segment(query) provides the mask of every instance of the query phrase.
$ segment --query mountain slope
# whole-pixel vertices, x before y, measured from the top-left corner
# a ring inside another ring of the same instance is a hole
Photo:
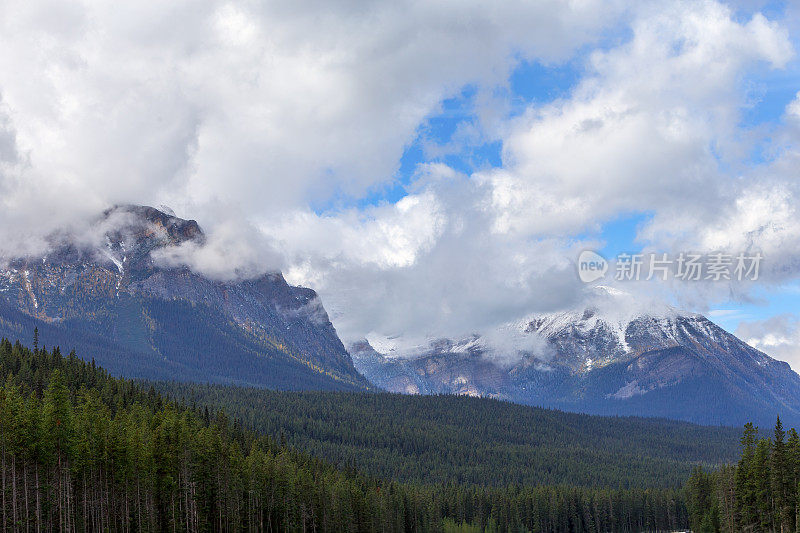
[[[167,268],[154,261],[153,253],[186,244],[201,246],[206,239],[198,224],[149,207],[121,206],[105,212],[97,224],[103,232],[101,245],[86,245],[67,239],[58,240],[47,257],[16,259],[0,272],[0,335],[28,340],[33,338],[33,329],[38,327],[42,342],[90,354],[110,371],[132,377],[205,381],[294,389],[362,389],[368,386],[353,365],[314,290],[289,286],[278,272],[252,279],[225,281],[209,279],[186,268]]]
[[[553,484],[557,485],[654,488],[680,487],[696,464],[715,465],[730,462],[739,450],[740,429],[699,426],[683,422],[637,418],[602,417],[548,410],[482,398],[339,392],[287,392],[212,385],[156,383],[156,389],[165,394],[177,394],[177,399],[221,408],[250,428],[341,465],[354,465],[368,474],[411,482],[506,486]]]
[[[768,424],[779,414],[791,420],[800,420],[800,378],[786,363],[777,361],[748,345],[699,315],[671,312],[654,315],[615,316],[588,310],[532,317],[515,326],[524,333],[544,340],[546,348],[541,356],[523,352],[512,364],[497,363],[489,348],[477,341],[469,351],[432,350],[412,358],[387,357],[372,350],[368,343],[360,343],[351,348],[356,366],[375,384],[392,391],[416,393],[447,392],[459,394],[484,395],[523,403],[596,414],[658,416],[709,424],[740,425],[750,421]]]

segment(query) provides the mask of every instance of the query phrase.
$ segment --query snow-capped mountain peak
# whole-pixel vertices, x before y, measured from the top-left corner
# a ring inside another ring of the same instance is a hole
[[[748,345],[701,315],[683,312],[667,306],[651,307],[652,313],[641,312],[642,306],[618,310],[611,307],[593,306],[586,309],[534,315],[498,328],[474,341],[479,348],[467,354],[450,350],[445,343],[440,351],[427,351],[414,358],[386,359],[371,351],[353,353],[355,365],[372,381],[385,389],[401,392],[476,393],[527,403],[600,414],[629,414],[678,418],[704,423],[740,424],[750,420],[766,421],[777,411],[800,420],[800,377],[785,363],[775,360]],[[536,339],[543,344],[529,353],[501,359],[499,350],[520,345],[519,338]],[[514,342],[503,342],[503,335],[510,335]]]

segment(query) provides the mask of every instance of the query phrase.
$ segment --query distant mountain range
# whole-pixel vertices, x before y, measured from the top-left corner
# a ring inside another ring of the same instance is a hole
[[[73,238],[54,238],[53,249],[44,257],[15,259],[0,274],[0,335],[30,343],[37,327],[42,344],[76,350],[79,355],[93,358],[111,372],[129,377],[240,384],[283,389],[367,389],[370,384],[357,372],[314,290],[290,286],[278,272],[248,280],[227,282],[210,279],[184,268],[159,267],[151,255],[153,251],[190,242],[202,245],[206,236],[195,221],[180,219],[169,212],[143,206],[119,206],[105,212],[97,221],[98,228],[105,228],[101,244],[87,244]]]
[[[29,343],[38,327],[40,342],[91,357],[113,373],[135,378],[221,383],[294,390],[364,390],[376,387],[390,391],[417,394],[467,394],[592,414],[656,416],[709,424],[740,425],[748,421],[771,425],[777,413],[793,424],[800,423],[800,377],[785,363],[770,358],[699,315],[665,309],[631,312],[627,305],[605,307],[535,316],[504,326],[491,341],[475,334],[459,340],[439,339],[409,354],[380,353],[366,340],[346,350],[314,290],[290,286],[278,272],[236,281],[215,280],[183,267],[170,267],[156,261],[153,253],[184,245],[202,246],[207,238],[196,222],[179,218],[169,211],[139,206],[117,206],[97,217],[98,239],[55,237],[47,256],[14,259],[0,271],[0,336]],[[536,349],[514,353],[516,348],[497,346],[497,339],[535,340]]]
[[[752,420],[765,425],[773,423],[777,414],[794,422],[800,420],[800,377],[784,362],[777,361],[748,345],[702,316],[672,311],[656,315],[618,316],[590,309],[579,312],[564,312],[532,317],[514,325],[518,333],[543,339],[543,349],[537,354],[520,354],[517,360],[497,359],[477,335],[457,342],[439,340],[418,353],[401,357],[378,353],[367,341],[352,345],[351,350],[356,367],[373,383],[389,391],[425,394],[447,393],[494,397],[520,403],[595,414],[656,416],[708,424],[740,425]]]

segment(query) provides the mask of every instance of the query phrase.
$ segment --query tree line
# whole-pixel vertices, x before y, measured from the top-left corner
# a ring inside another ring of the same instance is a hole
[[[699,532],[773,532],[788,533],[800,530],[800,439],[795,429],[785,430],[779,416],[770,436],[761,437],[758,428],[751,423],[745,425],[740,442],[741,446],[741,455],[737,463],[711,471],[696,466],[686,485],[685,489],[692,530]]]
[[[351,467],[334,465],[244,428],[221,411],[166,399],[152,387],[110,376],[105,370],[72,354],[63,357],[58,349],[31,349],[2,339],[0,350],[0,459],[0,528],[4,531],[286,531],[532,531],[553,532],[669,530],[687,526],[688,512],[680,491],[672,489],[595,489],[564,486],[514,486],[499,488],[444,484],[405,483],[363,475]]]

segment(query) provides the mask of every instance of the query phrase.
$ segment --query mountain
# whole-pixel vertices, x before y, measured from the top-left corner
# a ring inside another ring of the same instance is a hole
[[[492,397],[522,403],[593,414],[655,416],[707,424],[740,425],[752,420],[764,425],[772,424],[777,414],[793,422],[800,419],[800,378],[786,363],[775,360],[748,345],[701,315],[671,311],[657,313],[621,314],[588,309],[578,312],[563,312],[532,317],[513,325],[516,332],[543,341],[544,347],[536,353],[520,353],[512,362],[506,357],[498,361],[496,351],[476,336],[457,342],[438,342],[411,356],[398,357],[379,353],[366,341],[353,345],[351,351],[356,367],[374,384],[391,391],[418,394],[450,393]]]
[[[278,271],[252,279],[224,281],[207,278],[186,268],[163,266],[154,259],[154,252],[164,252],[185,245],[201,247],[207,239],[196,221],[180,219],[170,212],[142,206],[116,206],[97,219],[99,238],[54,237],[51,251],[45,257],[13,259],[0,273],[0,336],[29,341],[38,327],[41,342],[90,355],[111,372],[129,377],[202,381],[291,389],[363,389],[369,386],[355,368],[314,290],[290,286]]]

